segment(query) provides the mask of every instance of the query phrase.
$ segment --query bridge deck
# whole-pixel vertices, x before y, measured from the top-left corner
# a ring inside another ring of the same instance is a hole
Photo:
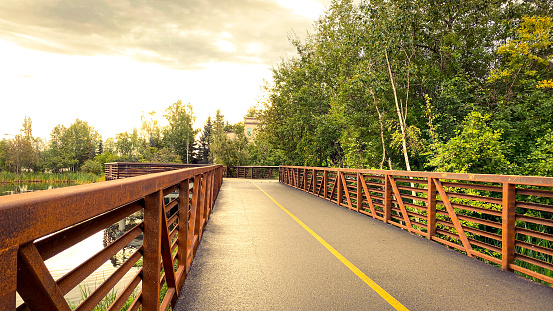
[[[409,310],[550,310],[553,303],[553,289],[481,262],[409,233],[274,181],[225,179],[208,225],[177,304],[177,310],[393,310],[392,305],[374,290],[257,187],[262,189],[325,241],[375,283]]]

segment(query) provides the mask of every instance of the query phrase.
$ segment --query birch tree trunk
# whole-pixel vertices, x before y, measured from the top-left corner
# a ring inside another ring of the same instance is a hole
[[[405,162],[407,171],[411,171],[409,160],[409,157],[407,152],[406,137],[406,130],[405,117],[401,110],[397,95],[397,92],[388,56],[387,49],[385,47],[385,55],[387,63],[388,70],[393,91],[396,108],[400,125],[402,136],[402,145]]]

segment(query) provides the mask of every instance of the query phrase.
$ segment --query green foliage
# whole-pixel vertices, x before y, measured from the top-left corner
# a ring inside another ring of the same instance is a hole
[[[97,161],[93,160],[87,160],[81,167],[81,171],[84,173],[88,173],[97,175],[101,175],[104,171],[104,170],[101,163]]]
[[[527,163],[527,170],[529,174],[543,176],[553,176],[553,130],[551,130],[542,137],[537,140],[534,151],[529,155]]]
[[[180,100],[174,103],[166,109],[166,115],[164,115],[168,122],[168,126],[163,131],[163,143],[177,153],[183,163],[191,163],[192,159],[195,136],[199,131],[192,128],[195,118],[191,104],[184,105]]]
[[[101,141],[101,137],[93,127],[89,126],[87,122],[78,119],[67,128],[62,125],[58,125],[52,130],[50,144],[45,156],[46,167],[53,172],[59,172],[66,168],[75,171],[79,170],[86,160],[94,158]]]
[[[491,129],[487,123],[490,119],[490,115],[483,116],[480,112],[472,112],[464,119],[462,130],[457,132],[457,135],[445,143],[437,143],[432,147],[435,151],[435,156],[429,160],[428,166],[435,167],[439,171],[463,173],[492,173],[505,172],[509,163],[505,158],[503,152],[503,144],[501,138],[501,131]]]
[[[4,171],[0,171],[0,183],[67,183],[82,184],[99,182],[103,180],[103,176],[97,175],[98,174],[69,172],[57,173],[29,172],[25,172],[18,174]]]
[[[94,307],[93,311],[103,311],[108,310],[113,303],[117,298],[117,291],[113,289]],[[93,291],[90,286],[86,285],[79,285],[79,289],[80,291],[81,297],[80,301],[76,303],[72,303],[68,301],[69,306],[71,310],[74,310],[93,293]],[[133,301],[137,297],[139,292],[138,290],[134,290],[126,301],[121,308],[120,311],[124,311],[128,310],[131,306]]]
[[[119,156],[116,155],[111,153],[110,151],[105,151],[104,153],[96,155],[94,158],[95,161],[101,164],[102,168],[102,171],[105,171],[105,163],[117,162],[119,160]]]
[[[210,155],[211,154],[210,150],[212,127],[213,127],[210,115],[206,122],[206,123],[202,132],[198,143],[198,147],[197,162],[203,164],[213,163],[213,161]]]
[[[445,170],[496,173],[508,172],[522,174],[538,139],[553,127],[553,99],[549,85],[553,79],[550,63],[552,59],[551,17],[553,9],[539,1],[507,2],[488,0],[450,1],[446,3],[433,1],[344,1],[332,1],[328,11],[315,23],[313,32],[308,34],[304,42],[292,33],[289,39],[297,51],[297,56],[284,60],[273,68],[273,80],[265,86],[264,108],[260,113],[263,126],[260,133],[271,148],[284,154],[286,164],[361,167],[376,167],[425,169],[429,167]],[[474,110],[489,118],[484,128],[475,121]],[[458,156],[451,148],[462,148]],[[438,147],[447,154],[438,155]]]
[[[166,147],[159,149],[155,147],[148,147],[142,151],[140,162],[161,163],[181,163],[181,157],[177,153]]]

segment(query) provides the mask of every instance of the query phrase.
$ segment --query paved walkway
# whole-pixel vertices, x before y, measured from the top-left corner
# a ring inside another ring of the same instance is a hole
[[[553,310],[553,289],[499,269],[407,232],[274,181],[235,179],[225,179],[189,274],[178,301],[176,310],[391,310],[404,308],[410,310]],[[290,214],[294,215],[305,227],[301,226]]]

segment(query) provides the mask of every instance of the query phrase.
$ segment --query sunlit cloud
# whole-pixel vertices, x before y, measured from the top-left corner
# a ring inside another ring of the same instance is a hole
[[[271,67],[296,51],[288,42],[288,33],[293,30],[300,34],[312,29],[313,21],[330,5],[330,0],[235,0],[176,0],[168,1],[146,0],[121,1],[103,0],[71,1],[1,0],[0,5],[0,82],[2,88],[0,95],[0,132],[12,133],[18,131],[25,115],[32,117],[35,135],[48,139],[51,129],[58,124],[70,125],[77,118],[86,120],[106,138],[139,126],[142,111],[156,111],[161,119],[166,107],[178,100],[192,103],[197,119],[195,126],[200,129],[208,115],[213,115],[219,107],[230,123],[241,121],[250,106],[255,106],[263,80],[271,79]]]

